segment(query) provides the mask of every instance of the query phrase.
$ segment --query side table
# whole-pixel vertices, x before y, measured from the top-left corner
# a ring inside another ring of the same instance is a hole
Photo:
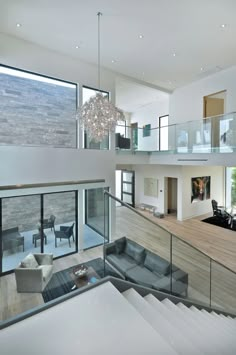
[[[41,237],[40,233],[35,233],[37,234],[33,234],[32,238],[32,242],[36,248],[37,245],[37,240],[40,240],[41,238]],[[47,237],[45,233],[43,233],[43,236],[45,244],[47,244]]]

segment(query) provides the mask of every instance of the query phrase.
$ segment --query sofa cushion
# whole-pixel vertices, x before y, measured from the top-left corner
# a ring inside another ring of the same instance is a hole
[[[120,272],[124,275],[127,270],[137,265],[136,261],[134,259],[123,253],[121,254],[108,254],[106,260],[112,265]]]
[[[125,248],[126,242],[126,237],[122,237],[122,238],[115,240],[116,253],[119,254],[123,253]]]
[[[137,264],[142,264],[145,256],[145,249],[140,245],[130,240],[126,240],[126,244],[124,253],[126,254],[135,260]]]
[[[146,256],[144,262],[144,266],[150,270],[151,271],[153,271],[159,274],[160,275],[166,275],[170,273],[170,263],[164,259],[160,257],[160,256],[149,251],[146,251]]]
[[[187,292],[188,285],[180,281],[175,281],[177,280],[172,279],[172,289],[171,286],[171,282],[170,277],[164,277],[156,281],[152,284],[152,288],[157,290],[170,293],[172,290],[172,294],[174,294],[178,296],[181,295],[186,294]]]
[[[127,279],[133,282],[137,283],[146,287],[150,287],[151,288],[153,283],[158,282],[158,281],[160,278],[160,276],[158,276],[146,268],[138,265],[137,266],[130,269],[126,271],[125,275]]]
[[[25,257],[21,263],[21,267],[24,268],[37,268],[39,266],[38,263],[35,258],[33,254],[31,253]]]

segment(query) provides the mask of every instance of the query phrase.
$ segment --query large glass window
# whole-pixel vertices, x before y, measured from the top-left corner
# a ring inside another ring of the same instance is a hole
[[[77,229],[76,220],[76,192],[72,191],[73,192],[62,192],[46,194],[43,197],[43,209],[44,213],[43,220],[43,231],[44,235],[47,239],[47,244],[45,241],[44,250],[47,253],[53,253],[54,257],[62,256],[63,255],[68,254],[77,250],[76,243],[77,245],[77,239],[76,234]]]
[[[109,149],[109,132],[108,134],[101,142],[97,142],[89,136],[89,134],[85,132],[84,137],[84,148],[89,149],[94,149],[105,150]],[[87,101],[92,97],[96,95],[96,93],[101,92],[104,97],[106,97],[106,95],[109,99],[109,93],[104,91],[93,89],[94,88],[83,87],[82,91],[83,99],[83,104]]]
[[[2,273],[13,269],[31,252],[40,252],[40,240],[36,236],[38,233],[38,227],[40,219],[40,195],[36,195],[32,196],[25,196],[5,198],[2,199]]]
[[[227,208],[231,208],[233,213],[236,213],[236,167],[227,167],[226,170],[226,206]]]
[[[1,255],[0,262],[0,273],[2,273],[15,269],[26,256],[31,253],[52,253],[54,258],[60,256],[72,253],[78,251],[77,234],[77,208],[78,204],[77,191],[70,191],[68,192],[61,192],[26,196],[12,197],[4,198],[0,199],[0,212],[2,228],[0,230]]]
[[[9,67],[0,65],[0,123],[1,127],[0,138],[0,144],[5,145],[31,145],[61,147],[76,148],[76,122],[75,118],[77,98],[77,86],[76,84],[55,79],[24,71]]]

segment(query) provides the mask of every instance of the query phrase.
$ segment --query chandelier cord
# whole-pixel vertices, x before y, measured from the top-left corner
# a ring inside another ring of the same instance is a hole
[[[78,110],[76,116],[79,120],[80,118],[81,125],[80,127],[84,129],[91,139],[92,139],[96,142],[101,142],[109,137],[109,132],[115,132],[116,127],[117,123],[121,121],[125,121],[125,116],[122,110],[119,109],[113,104],[109,101],[108,95],[103,95],[101,91],[101,80],[100,76],[101,72],[100,59],[100,20],[102,15],[101,11],[97,13],[98,19],[98,84],[98,88],[95,95],[90,97]]]
[[[100,83],[101,85],[100,80],[100,18],[102,15],[102,13],[100,12],[97,13],[98,19],[98,88],[100,92]]]

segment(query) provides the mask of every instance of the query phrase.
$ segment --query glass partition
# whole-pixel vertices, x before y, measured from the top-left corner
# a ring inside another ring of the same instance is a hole
[[[210,258],[206,256],[201,252],[182,241],[178,238],[172,235],[172,293],[177,294],[179,289],[179,295],[182,290],[182,295],[186,296],[193,301],[197,302],[210,306]]]
[[[39,253],[40,247],[40,240],[36,240],[35,236],[38,232],[38,226],[40,219],[40,213],[41,209],[40,204],[40,195],[36,195],[32,196],[26,196],[3,198],[2,201],[2,273],[16,268],[26,255],[37,250]]]
[[[107,195],[111,210],[111,233],[110,243],[105,246],[105,266],[112,266],[117,273],[119,277],[127,279],[129,281],[148,287],[165,292],[170,292],[170,233],[155,224],[131,208],[120,201],[121,206],[116,206],[116,200]],[[107,229],[109,221],[107,217],[104,222]]]
[[[211,281],[212,279],[211,288],[211,306],[229,312],[236,314],[236,274],[233,272],[227,269],[221,265],[213,261],[212,260],[211,267]]]
[[[84,234],[83,245],[83,249],[86,249],[100,245],[104,243],[104,188],[96,188],[94,189],[89,189],[85,191],[85,223],[83,228]],[[105,215],[108,214],[108,209],[106,204]]]
[[[168,116],[163,116],[159,127],[152,127],[151,124],[147,124],[139,128],[137,123],[131,123],[131,126],[118,125],[116,131],[116,142],[121,136],[121,144],[117,143],[116,147],[122,149],[130,149],[134,151],[155,152],[159,151],[162,152],[190,153],[232,152],[236,150],[236,112],[224,115],[206,118],[193,121],[189,121],[172,125],[168,125]],[[126,142],[127,138],[130,142]]]

